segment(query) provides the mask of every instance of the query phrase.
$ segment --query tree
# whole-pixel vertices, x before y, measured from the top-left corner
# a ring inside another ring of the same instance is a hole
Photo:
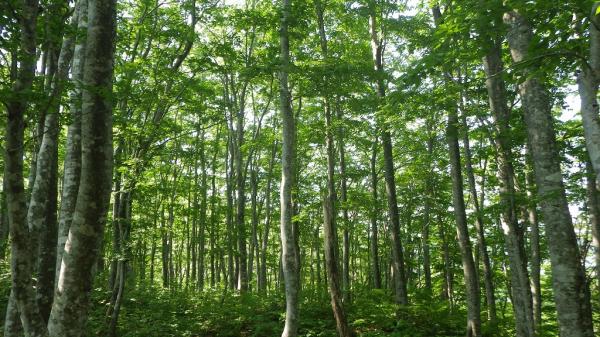
[[[542,215],[546,224],[546,232],[552,265],[554,297],[557,308],[561,334],[567,336],[593,336],[589,291],[581,261],[563,184],[558,153],[557,151],[553,121],[548,100],[548,94],[542,82],[535,73],[535,67],[529,66],[524,69],[525,81],[518,87],[525,113],[525,120],[527,127],[528,141],[531,151],[537,189]],[[509,29],[507,37],[514,63],[527,60],[533,35],[531,27],[524,16],[518,11],[514,10],[505,14],[503,18]]]

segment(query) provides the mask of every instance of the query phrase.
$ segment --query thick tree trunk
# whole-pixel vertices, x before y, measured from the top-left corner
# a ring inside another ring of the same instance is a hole
[[[61,199],[58,221],[58,244],[56,258],[56,266],[55,279],[57,282],[60,272],[64,248],[68,235],[76,203],[80,180],[81,160],[81,107],[83,75],[83,68],[85,60],[85,54],[86,44],[84,38],[78,38],[74,48],[71,78],[73,89],[70,95],[70,100],[69,109],[71,117],[71,122],[68,127],[66,145],[66,152],[64,163]],[[84,32],[87,30],[88,0],[79,0],[77,7],[78,18],[77,31]]]
[[[82,163],[80,187],[73,219],[67,240],[54,301],[48,327],[51,336],[78,337],[83,335],[86,321],[89,298],[93,277],[93,267],[97,258],[105,224],[110,198],[113,154],[112,145],[112,103],[109,98],[112,88],[114,38],[116,15],[115,11],[116,5],[114,0],[89,0],[89,28],[87,36],[86,55],[84,70],[84,81],[82,119]]]
[[[458,129],[457,131],[458,118],[456,110],[451,109],[448,113],[447,140],[448,141],[452,183],[452,189],[454,210],[458,240],[461,253],[466,291],[467,303],[467,336],[481,336],[480,301],[479,288],[469,235],[464,201],[463,188],[463,180],[461,170],[460,150],[458,140]]]
[[[404,305],[408,305],[408,295],[406,281],[403,251],[400,235],[400,222],[397,202],[393,156],[391,135],[382,121],[379,126],[382,138],[384,166],[384,173],[390,223],[389,229],[391,233],[392,256],[393,280],[394,284],[393,288],[396,303]],[[378,37],[375,6],[374,2],[370,2],[370,7],[369,20],[373,60],[375,69],[379,74],[377,82],[377,95],[380,105],[385,99],[385,86],[383,78],[384,69],[383,66],[383,48]]]
[[[527,268],[527,260],[524,247],[523,230],[519,225],[515,200],[514,175],[511,150],[510,113],[507,105],[504,82],[502,78],[503,66],[501,58],[501,46],[500,42],[494,42],[483,61],[487,77],[486,82],[490,107],[494,115],[494,122],[497,136],[495,142],[497,150],[498,176],[500,183],[500,195],[502,207],[502,226],[505,236],[505,244],[508,252],[513,299],[513,309],[515,317],[516,335],[526,337],[535,335],[534,328],[532,300],[529,278]]]
[[[17,76],[12,88],[12,95],[8,96],[7,109],[7,120],[5,140],[5,169],[4,174],[7,199],[7,209],[11,240],[11,296],[14,300],[12,308],[18,308],[26,337],[41,336],[47,336],[47,331],[35,301],[35,291],[33,287],[32,276],[34,265],[34,255],[37,251],[38,245],[38,233],[32,233],[27,224],[27,212],[23,176],[23,159],[25,116],[35,71],[36,55],[36,26],[38,11],[38,0],[25,0],[18,3],[21,16],[19,21],[20,25],[20,44],[17,57],[19,65]],[[9,320],[5,324],[5,331],[7,336],[12,336],[13,330],[18,324],[13,321],[18,317],[11,309],[5,317]]]
[[[597,98],[598,90],[598,86],[600,83],[600,17],[595,13],[600,3],[594,3],[591,10],[589,28],[590,50],[588,62],[584,64],[577,80],[581,102],[581,111],[582,121],[587,150],[593,167],[597,177],[600,176],[600,115],[599,106]],[[597,183],[600,179],[597,178]]]
[[[537,76],[535,66],[530,66],[524,69],[526,80],[518,86],[524,110],[529,144],[533,161],[538,195],[545,224],[551,261],[554,294],[561,336],[593,336],[590,296],[573,226],[565,193],[560,165],[560,159],[557,147],[548,93]],[[527,60],[533,34],[531,26],[521,14],[515,11],[504,14],[504,21],[509,27],[507,36],[513,59],[515,63]]]
[[[60,106],[64,84],[67,78],[73,54],[74,34],[66,34],[63,40],[57,64],[57,69],[49,89],[48,106],[45,116],[42,139],[36,161],[36,177],[32,188],[27,216],[27,220],[30,230],[39,235],[39,245],[36,268],[37,278],[37,303],[44,322],[48,320],[52,304],[56,271],[57,235],[57,205],[58,171],[58,145],[59,127],[58,123],[60,110]],[[80,3],[76,3],[75,14],[70,25],[77,28]]]
[[[282,173],[280,192],[280,209],[281,217],[280,228],[281,236],[282,266],[285,285],[286,309],[285,324],[282,337],[297,337],[299,322],[298,302],[299,290],[299,252],[296,248],[295,238],[300,233],[294,233],[292,221],[293,210],[292,199],[292,192],[296,181],[295,176],[295,158],[296,128],[294,115],[291,106],[291,97],[288,85],[288,73],[290,65],[289,37],[288,33],[291,11],[291,0],[283,0],[282,5],[280,33],[280,45],[281,69],[279,73],[280,87],[280,104],[282,127],[282,157],[281,161]]]

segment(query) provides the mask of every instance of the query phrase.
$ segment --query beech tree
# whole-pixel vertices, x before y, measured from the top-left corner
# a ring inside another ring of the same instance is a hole
[[[2,140],[0,213],[0,308],[5,308],[4,336],[441,336],[593,336],[600,282],[600,207],[598,193],[598,4],[593,1],[353,1],[173,0],[98,0],[52,1],[14,0],[0,2],[0,105]]]

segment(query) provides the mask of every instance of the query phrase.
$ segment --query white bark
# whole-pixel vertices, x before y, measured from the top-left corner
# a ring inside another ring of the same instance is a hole
[[[546,233],[551,260],[554,298],[557,309],[560,335],[564,337],[576,336],[581,337],[594,336],[593,332],[589,291],[567,202],[560,164],[560,159],[556,142],[552,115],[547,90],[536,75],[534,65],[524,69],[525,81],[518,86],[524,110],[529,144],[533,161],[536,182],[543,220],[546,225]],[[504,14],[504,21],[509,27],[507,37],[514,63],[527,60],[533,33],[532,28],[524,17],[516,10]]]
[[[108,209],[111,186],[113,152],[112,147],[112,102],[110,98],[112,91],[112,84],[116,6],[115,0],[90,0],[88,4],[89,21],[86,45],[86,57],[84,67],[84,89],[82,95],[82,161],[80,187],[67,241],[65,245],[54,301],[48,327],[51,337],[81,337],[84,333],[89,299],[93,278],[93,268],[98,256]]]
[[[596,180],[600,177],[600,124],[599,107],[597,99],[598,87],[600,83],[600,17],[596,14],[596,10],[600,4],[594,2],[590,16],[589,32],[590,40],[590,49],[589,62],[585,63],[578,77],[578,85],[581,102],[581,111],[585,140],[590,159],[597,177]]]
[[[281,69],[279,73],[280,81],[280,99],[282,122],[282,177],[280,191],[280,205],[281,221],[280,225],[283,277],[285,283],[286,311],[285,324],[282,337],[297,337],[299,322],[298,302],[299,284],[299,276],[298,253],[295,243],[295,236],[300,233],[294,233],[292,221],[293,211],[292,196],[295,180],[294,174],[295,170],[295,144],[296,126],[291,104],[291,97],[288,85],[288,74],[290,63],[290,56],[288,30],[291,8],[291,0],[283,0],[280,34]]]

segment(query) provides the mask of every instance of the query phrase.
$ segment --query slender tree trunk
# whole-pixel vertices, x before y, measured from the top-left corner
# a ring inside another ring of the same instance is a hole
[[[30,230],[39,234],[39,246],[36,269],[37,275],[37,303],[42,317],[46,323],[50,314],[53,299],[56,270],[57,234],[57,205],[58,171],[58,144],[59,128],[58,124],[62,94],[65,82],[67,78],[73,54],[74,34],[66,34],[63,40],[58,61],[56,67],[57,69],[51,83],[48,106],[45,115],[42,140],[38,152],[36,164],[36,177],[32,189],[27,216],[27,220]],[[76,28],[78,23],[79,4],[75,4],[75,12],[70,25]]]
[[[429,174],[425,182],[425,187],[424,216],[422,234],[423,265],[425,280],[425,285],[427,292],[431,293],[433,289],[432,287],[431,266],[430,241],[429,235],[430,231],[431,211],[431,203],[433,195],[433,189],[432,185],[433,173],[432,164],[430,163],[433,159],[434,136],[430,136],[427,141],[428,165],[427,171]]]
[[[244,141],[244,106],[239,106],[236,118],[236,136],[234,156],[235,163],[237,195],[236,202],[237,209],[236,216],[237,236],[239,265],[238,278],[238,288],[241,293],[248,291],[247,259],[246,240],[245,213],[245,174],[243,174],[243,160],[242,149]],[[240,105],[243,105],[245,100],[240,98]]]
[[[212,162],[211,175],[211,203],[210,228],[209,232],[210,240],[210,270],[211,274],[210,279],[210,283],[211,287],[214,287],[217,281],[216,273],[218,273],[218,268],[216,265],[218,262],[215,249],[217,237],[216,236],[217,217],[220,203],[217,205],[216,199],[217,201],[216,176],[217,158],[219,151],[219,129],[214,141]]]
[[[282,123],[282,157],[281,161],[282,173],[280,196],[280,210],[281,216],[280,229],[281,235],[282,267],[284,276],[286,303],[286,313],[285,324],[282,337],[297,337],[299,321],[298,303],[299,289],[299,264],[298,266],[299,252],[296,248],[295,237],[299,234],[294,232],[292,217],[293,213],[292,194],[296,180],[294,176],[295,170],[295,158],[296,128],[294,116],[291,106],[291,97],[288,85],[288,73],[290,65],[289,37],[288,33],[291,11],[291,0],[282,0],[280,35],[280,48],[281,68],[279,72],[280,86],[280,99]]]
[[[205,142],[205,138],[204,131],[197,130],[201,135],[199,149],[201,175],[200,188],[201,195],[199,221],[199,237],[197,250],[198,252],[197,281],[197,288],[202,291],[204,287],[205,267],[205,260],[206,242],[205,238],[207,219],[208,195],[207,170],[205,148],[204,144]]]
[[[343,227],[343,255],[342,264],[343,268],[342,279],[342,287],[343,303],[349,303],[351,282],[350,275],[350,228],[351,224],[349,220],[347,204],[347,189],[346,168],[345,155],[344,132],[344,128],[340,127],[338,131],[338,141],[340,173],[341,184],[340,189],[340,202],[342,211]],[[337,109],[337,117],[340,124],[343,120],[343,118],[341,109]]]
[[[600,287],[600,203],[600,199],[598,196],[596,177],[591,162],[587,161],[586,163],[587,197],[587,206],[589,215],[589,219],[592,235],[592,244],[595,250],[595,254],[594,258],[595,264],[594,268],[596,272],[596,281]]]
[[[373,276],[373,285],[375,289],[379,289],[382,287],[381,278],[381,274],[379,266],[378,229],[377,220],[379,215],[378,194],[378,185],[377,162],[377,155],[378,141],[376,136],[372,146],[372,151],[370,163],[371,175],[371,190],[372,198],[371,227],[370,253],[371,261],[371,265]]]
[[[266,209],[265,222],[262,235],[261,246],[261,267],[259,277],[259,289],[261,292],[265,292],[267,288],[267,253],[271,219],[271,196],[272,182],[273,170],[275,159],[277,144],[276,141],[273,145],[271,153],[271,157],[267,174],[267,180],[265,194],[265,207]]]
[[[469,235],[463,193],[463,184],[457,126],[458,122],[457,110],[451,108],[448,112],[447,141],[448,141],[452,183],[452,190],[454,210],[458,240],[461,253],[466,291],[467,303],[467,336],[481,336],[480,301],[479,288]]]
[[[543,218],[545,223],[552,268],[554,296],[556,305],[561,336],[593,336],[590,296],[573,226],[563,185],[559,154],[557,149],[551,109],[547,91],[538,77],[535,66],[531,65],[525,69],[526,80],[518,86],[525,114],[525,122],[527,127],[528,139],[533,161],[536,180]],[[514,62],[521,62],[527,59],[533,33],[532,28],[523,16],[515,10],[504,14],[504,21],[509,27],[507,37]]]
[[[463,111],[462,117],[464,130],[463,131],[463,143],[465,158],[465,164],[470,195],[472,200],[475,213],[475,226],[477,233],[477,240],[479,253],[483,263],[484,282],[486,298],[488,320],[494,322],[497,320],[495,295],[494,291],[493,274],[489,257],[485,235],[483,217],[479,201],[475,179],[472,165],[468,126],[465,112]]]
[[[392,145],[391,134],[382,121],[379,126],[381,133],[383,149],[384,169],[384,173],[390,220],[390,229],[392,240],[392,263],[395,301],[399,304],[408,305],[408,295],[406,281],[403,251],[400,235],[400,222],[397,201],[395,179],[395,173],[393,161]],[[379,74],[377,82],[377,96],[380,104],[383,104],[385,97],[385,86],[383,78],[384,71],[383,64],[383,47],[378,36],[375,5],[374,1],[369,3],[370,9],[369,20],[373,60],[375,69]]]
[[[6,190],[5,183],[7,179],[3,179],[3,184],[2,191],[0,194],[0,260],[4,260],[6,257],[8,243],[9,227],[6,204]]]
[[[448,300],[451,309],[453,308],[454,302],[454,298],[453,283],[454,277],[452,269],[452,263],[450,251],[450,247],[444,226],[443,221],[438,221],[438,225],[440,238],[442,242],[443,257],[444,265],[444,279],[442,297]]]
[[[329,192],[323,202],[324,218],[324,246],[328,286],[331,300],[331,304],[336,322],[336,327],[339,337],[348,337],[352,335],[351,331],[348,325],[342,302],[342,296],[340,288],[340,284],[337,257],[338,253],[337,242],[337,235],[335,225],[335,221],[333,217],[331,196]],[[330,166],[328,175],[333,175],[333,168]],[[331,179],[328,183],[330,190],[334,182]],[[332,157],[327,161],[333,161]],[[332,152],[329,156],[333,156]],[[332,138],[330,134],[329,138]]]
[[[113,59],[114,55],[114,38],[116,15],[115,11],[116,5],[114,0],[89,0],[89,28],[87,36],[86,57],[84,69],[84,80],[82,120],[82,158],[81,179],[76,206],[63,257],[62,266],[48,327],[51,336],[71,337],[83,335],[93,277],[93,270],[103,236],[103,232],[110,199],[113,153],[112,144],[112,103],[109,98],[112,91]]]
[[[531,287],[533,310],[534,327],[537,334],[541,334],[542,324],[542,292],[540,276],[541,270],[540,233],[540,228],[538,219],[537,206],[534,194],[534,178],[532,172],[526,172],[526,181],[527,197],[530,202],[527,209],[528,215],[528,220],[531,227],[530,239],[531,259]]]
[[[231,290],[235,288],[234,261],[234,251],[233,244],[234,246],[233,227],[233,192],[232,183],[234,175],[233,172],[233,160],[232,141],[231,136],[229,137],[226,164],[227,179],[226,184],[227,212],[226,210],[227,234],[227,243],[228,262],[227,264],[228,286]]]
[[[250,171],[251,197],[251,241],[250,250],[248,258],[248,278],[249,282],[252,282],[253,274],[253,268],[255,250],[258,254],[258,223],[259,219],[257,194],[258,194],[258,168],[256,167],[256,163],[257,159],[255,159]],[[257,257],[257,274],[260,267],[260,262]]]

